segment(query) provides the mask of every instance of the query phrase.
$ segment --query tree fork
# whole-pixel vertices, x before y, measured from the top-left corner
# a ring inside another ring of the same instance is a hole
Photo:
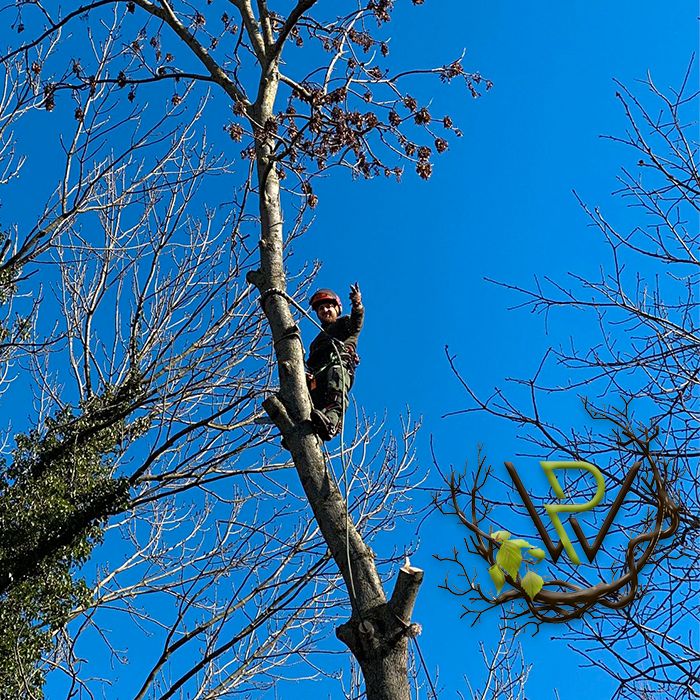
[[[415,602],[424,574],[422,570],[411,566],[407,558],[405,565],[400,569],[391,600],[368,611],[360,619],[354,614],[349,621],[336,628],[336,636],[348,646],[360,665],[365,681],[368,700],[408,700],[410,696],[408,677],[408,639],[420,634],[420,625],[407,621],[412,613]]]

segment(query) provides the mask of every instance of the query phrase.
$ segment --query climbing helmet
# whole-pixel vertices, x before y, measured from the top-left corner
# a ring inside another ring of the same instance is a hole
[[[338,313],[342,314],[342,304],[339,296],[332,290],[323,288],[316,291],[310,298],[310,305],[314,311],[315,311],[320,304],[324,302],[331,302],[336,304],[338,308]]]

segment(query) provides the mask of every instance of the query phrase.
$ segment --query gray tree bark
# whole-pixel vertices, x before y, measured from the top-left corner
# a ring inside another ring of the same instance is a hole
[[[263,405],[270,417],[279,429],[292,456],[300,481],[322,534],[345,582],[352,608],[351,618],[336,630],[337,637],[346,644],[359,663],[364,677],[368,700],[407,700],[410,696],[408,677],[408,639],[418,628],[409,622],[424,572],[407,564],[401,569],[391,599],[387,600],[375,563],[373,554],[348,516],[344,499],[329,473],[319,440],[313,431],[310,419],[311,403],[306,384],[304,365],[304,348],[285,296],[268,290],[286,290],[286,279],[283,261],[284,235],[279,183],[273,156],[273,139],[265,136],[265,126],[273,117],[273,107],[278,87],[276,60],[264,70],[257,101],[248,111],[249,121],[260,137],[256,139],[257,177],[260,207],[260,269],[248,276],[260,291],[264,310],[270,325],[276,356],[280,389],[278,395],[267,399]]]

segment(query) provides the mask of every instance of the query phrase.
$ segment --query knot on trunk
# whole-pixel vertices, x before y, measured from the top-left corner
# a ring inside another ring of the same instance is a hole
[[[356,658],[360,661],[387,657],[395,651],[398,644],[405,641],[408,637],[416,637],[421,631],[420,625],[407,623],[398,617],[389,603],[384,603],[364,613],[362,619],[355,614],[346,622],[336,628],[336,635],[339,640],[346,644]]]
[[[265,282],[265,276],[261,270],[249,270],[246,274],[246,281],[251,284],[259,288],[263,286]]]

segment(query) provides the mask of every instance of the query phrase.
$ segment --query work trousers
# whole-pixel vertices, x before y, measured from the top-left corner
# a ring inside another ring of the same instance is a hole
[[[332,363],[322,369],[319,373],[315,374],[316,386],[310,393],[314,407],[324,413],[329,423],[329,432],[333,435],[338,434],[348,403],[348,395],[354,379],[354,372],[350,371],[344,364]]]

